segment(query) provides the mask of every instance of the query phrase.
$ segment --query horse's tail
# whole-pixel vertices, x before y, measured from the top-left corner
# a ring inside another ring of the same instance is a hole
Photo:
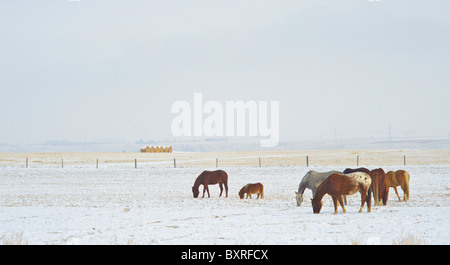
[[[265,198],[264,197],[264,186],[260,183],[259,182],[260,186],[260,189],[261,199]]]
[[[223,182],[226,186],[228,183],[228,174],[226,172],[222,170],[219,170],[217,171],[220,177],[219,178],[221,182]]]
[[[406,196],[403,196],[407,198],[406,199],[405,201],[409,200],[409,184],[410,176],[408,172],[406,171],[404,172],[405,176],[405,181],[404,186],[405,184],[405,188],[404,192]]]

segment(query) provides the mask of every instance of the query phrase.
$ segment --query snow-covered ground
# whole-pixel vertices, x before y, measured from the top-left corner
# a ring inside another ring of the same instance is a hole
[[[37,244],[353,244],[389,244],[411,235],[427,244],[450,244],[450,165],[386,166],[384,171],[404,169],[410,173],[410,202],[399,202],[392,188],[387,206],[372,206],[372,213],[358,213],[360,201],[359,193],[348,197],[347,214],[342,214],[342,208],[336,216],[331,199],[327,194],[324,198],[324,206],[320,214],[314,214],[309,199],[312,193],[307,189],[304,203],[300,207],[296,207],[295,192],[302,177],[311,169],[321,171],[346,169],[343,167],[304,167],[296,166],[274,167],[222,167],[229,175],[229,198],[218,197],[219,189],[217,185],[210,187],[211,198],[193,199],[191,188],[195,179],[205,168],[135,168],[111,165],[100,169],[75,166],[61,168],[49,167],[24,168],[12,167],[1,167],[0,173],[0,245],[6,240],[21,237],[20,243]],[[265,188],[264,200],[248,199],[240,200],[237,193],[244,184],[262,181]],[[403,196],[401,188],[398,193]]]

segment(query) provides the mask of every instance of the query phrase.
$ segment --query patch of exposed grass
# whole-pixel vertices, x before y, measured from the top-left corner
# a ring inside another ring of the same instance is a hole
[[[4,235],[0,237],[1,244],[6,245],[28,245],[28,241],[23,239],[23,232],[15,232],[9,235],[5,234]]]

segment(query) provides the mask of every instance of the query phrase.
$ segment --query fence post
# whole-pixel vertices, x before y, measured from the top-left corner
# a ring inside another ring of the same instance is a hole
[[[135,159],[135,168],[137,168],[137,159]]]
[[[28,168],[28,164],[29,160],[30,159],[26,158],[26,168]]]
[[[306,166],[309,167],[309,163],[308,154],[306,157]]]
[[[406,163],[406,155],[404,155],[404,160],[403,158],[404,165],[405,167]]]
[[[261,167],[261,157],[259,157],[259,167]]]
[[[218,158],[216,158],[216,169],[218,166]]]
[[[61,161],[62,168],[64,168],[64,162],[62,158]]]
[[[96,160],[96,168],[98,168],[98,157]]]
[[[174,158],[174,163],[173,161],[174,165],[174,168],[176,168],[176,158]]]
[[[356,160],[357,164],[356,162],[357,165],[355,166],[359,166],[359,155],[357,155],[356,159],[357,157],[357,162]]]

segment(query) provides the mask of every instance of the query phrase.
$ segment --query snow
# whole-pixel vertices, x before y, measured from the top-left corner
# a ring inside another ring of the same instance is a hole
[[[310,170],[324,171],[346,169],[339,166],[302,167],[298,166],[270,167],[223,167],[229,176],[229,196],[218,198],[219,188],[216,184],[210,187],[211,198],[193,198],[191,188],[195,179],[203,170],[216,168],[140,168],[136,169],[118,164],[111,164],[98,169],[78,165],[61,168],[46,166],[31,168],[3,166],[0,170],[0,243],[4,238],[20,234],[27,244],[353,244],[391,244],[395,241],[411,235],[427,244],[450,244],[450,165],[385,166],[384,171],[404,169],[410,173],[410,201],[400,203],[391,187],[388,206],[372,206],[372,212],[358,213],[360,201],[359,193],[348,197],[347,214],[342,213],[342,208],[336,216],[331,199],[327,194],[324,198],[324,205],[320,214],[313,214],[310,202],[311,192],[307,189],[302,206],[296,207],[295,192],[302,177]],[[258,182],[264,183],[265,199],[239,199],[238,191],[244,184]],[[398,186],[399,194],[403,199],[403,191]]]

